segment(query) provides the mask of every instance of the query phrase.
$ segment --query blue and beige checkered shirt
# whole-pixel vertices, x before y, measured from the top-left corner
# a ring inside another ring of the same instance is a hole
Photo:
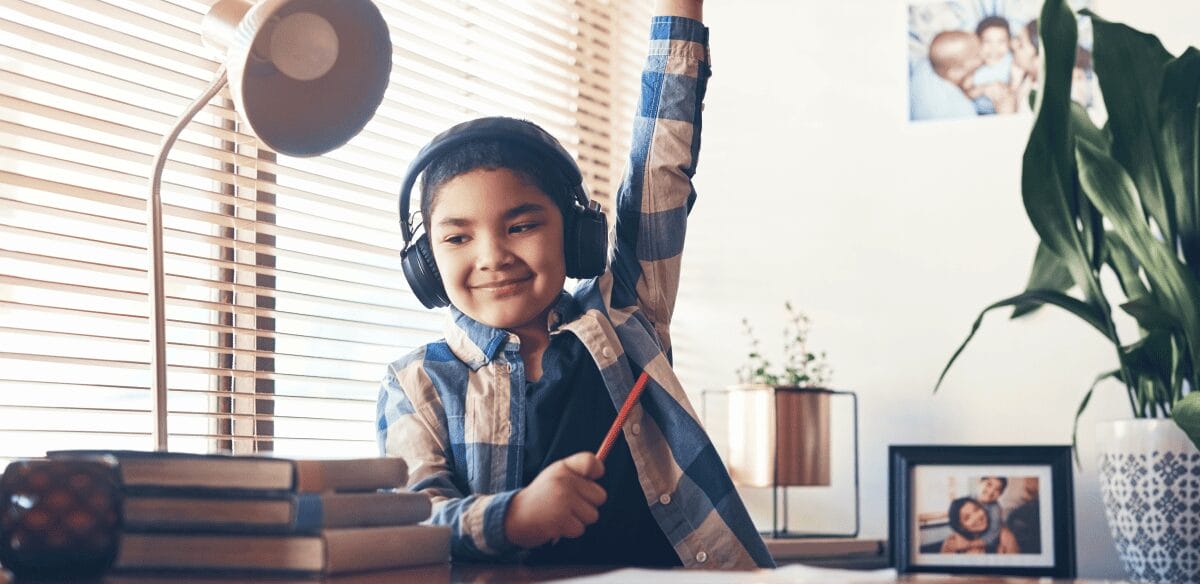
[[[650,381],[623,429],[649,509],[685,566],[747,569],[774,564],[671,366],[669,327],[676,299],[687,218],[696,195],[692,184],[700,144],[701,106],[710,72],[707,28],[695,20],[659,16],[653,20],[649,55],[643,75],[629,164],[618,195],[615,245],[609,270],[600,277],[582,282],[569,298],[565,292],[548,319],[551,332],[569,331],[579,338],[596,363],[615,407],[620,407],[634,383],[634,370],[647,371]],[[391,364],[381,386],[378,407],[378,438],[382,454],[403,457],[410,465],[409,489],[429,494],[434,500],[432,522],[453,527],[452,554],[461,559],[512,559],[521,551],[505,537],[504,518],[510,501],[522,484],[526,375],[516,335],[481,324],[452,307],[445,338],[425,346]]]

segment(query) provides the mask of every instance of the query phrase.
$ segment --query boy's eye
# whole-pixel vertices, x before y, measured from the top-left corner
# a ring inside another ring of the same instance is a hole
[[[509,229],[510,233],[520,233],[529,231],[539,226],[539,224],[534,222],[527,223],[523,223],[514,225]]]
[[[446,237],[442,240],[446,243],[453,245],[458,245],[466,242],[467,238],[463,235],[451,235]]]

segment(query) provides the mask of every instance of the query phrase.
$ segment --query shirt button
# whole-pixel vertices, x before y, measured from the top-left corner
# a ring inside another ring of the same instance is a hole
[[[640,424],[636,423],[634,423],[631,428],[631,430],[632,434],[636,436],[640,434]]]
[[[671,498],[669,494],[664,494],[659,497],[660,504],[665,505],[669,505],[671,501]]]
[[[613,357],[613,351],[607,346],[602,348],[601,353],[604,358],[609,359]]]
[[[705,551],[701,551],[696,554],[695,558],[698,563],[705,563],[707,559],[707,555]]]

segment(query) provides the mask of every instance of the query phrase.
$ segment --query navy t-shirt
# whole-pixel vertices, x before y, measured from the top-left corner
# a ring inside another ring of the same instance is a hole
[[[596,451],[616,416],[616,411],[595,363],[574,334],[563,332],[553,336],[542,358],[543,375],[538,381],[526,383],[527,405],[523,484],[528,485],[547,465],[582,451]],[[630,566],[682,566],[674,549],[649,511],[628,446],[623,437],[619,437],[605,462],[605,475],[596,482],[608,493],[605,503],[599,507],[599,519],[578,538],[566,538],[532,549],[526,562],[540,564],[616,564]]]

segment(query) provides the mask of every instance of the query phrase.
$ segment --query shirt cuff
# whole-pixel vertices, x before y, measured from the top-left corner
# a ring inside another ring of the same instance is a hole
[[[681,16],[657,16],[652,18],[650,40],[679,40],[695,42],[705,45],[709,43],[709,28],[699,21]]]
[[[489,502],[484,514],[484,535],[487,545],[497,554],[503,556],[511,555],[524,549],[508,540],[505,530],[505,520],[513,498],[520,489],[515,489],[494,494]]]
[[[648,55],[651,59],[662,56],[681,58],[691,61],[703,63],[706,70],[711,66],[711,51],[709,45],[709,29],[699,21],[679,16],[656,16],[652,21]]]

